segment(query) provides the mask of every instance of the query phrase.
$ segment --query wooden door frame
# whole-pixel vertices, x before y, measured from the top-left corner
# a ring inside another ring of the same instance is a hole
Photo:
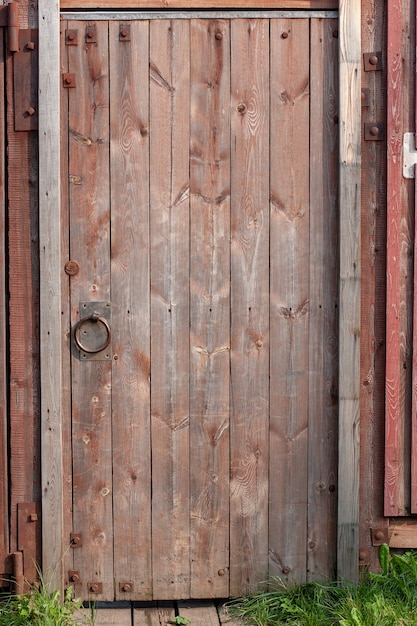
[[[63,551],[67,542],[64,536],[61,402],[62,398],[61,362],[62,356],[61,319],[62,305],[61,301],[60,198],[60,7],[56,0],[39,0],[39,178],[40,300],[41,415],[42,484],[43,536],[49,539],[43,542],[43,564],[44,574],[51,588],[61,588],[63,579]],[[360,386],[360,258],[361,116],[361,0],[339,0],[339,110],[340,132],[339,147],[340,171],[339,175],[340,238],[339,365],[339,467],[338,490],[338,577],[355,581],[358,574],[359,532],[359,408]]]

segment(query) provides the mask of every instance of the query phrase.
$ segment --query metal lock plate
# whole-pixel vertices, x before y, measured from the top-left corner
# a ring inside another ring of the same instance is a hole
[[[111,340],[111,304],[108,302],[82,301],[80,304],[80,319],[75,325],[73,329],[73,341],[75,349],[78,350],[80,361],[98,360],[102,360],[106,361],[112,359]]]

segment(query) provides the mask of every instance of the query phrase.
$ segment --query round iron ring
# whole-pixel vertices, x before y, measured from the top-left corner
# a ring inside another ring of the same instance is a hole
[[[111,339],[111,329],[109,324],[105,318],[101,316],[97,312],[93,312],[92,314],[78,321],[74,328],[74,341],[79,351],[84,352],[88,354],[95,354],[101,352],[107,348],[110,343]],[[102,345],[92,349],[84,346],[80,338],[80,333],[82,326],[87,322],[101,323],[104,327],[106,332],[106,338]]]

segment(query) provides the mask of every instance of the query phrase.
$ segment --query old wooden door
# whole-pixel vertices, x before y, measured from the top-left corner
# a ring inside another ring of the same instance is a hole
[[[64,298],[64,395],[63,420],[67,551],[65,555],[66,576],[82,597],[100,600],[223,597],[244,593],[272,573],[300,579],[333,573],[336,549],[337,343],[337,23],[335,19],[240,16],[171,16],[113,16],[62,16],[62,195]]]

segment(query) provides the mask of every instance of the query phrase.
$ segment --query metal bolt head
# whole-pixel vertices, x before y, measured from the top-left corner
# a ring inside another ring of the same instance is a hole
[[[376,55],[372,55],[369,59],[369,63],[374,66],[378,64],[378,57]]]
[[[88,39],[92,39],[94,36],[94,31],[90,29],[91,30],[87,30],[86,35]]]
[[[29,107],[26,111],[26,115],[30,117],[33,117],[31,116],[35,115],[36,111],[33,107]]]
[[[281,34],[281,38],[283,39],[287,39],[289,35],[290,34],[286,31],[285,31]]]
[[[35,48],[35,42],[29,41],[28,43],[27,41],[26,48],[28,50],[34,50]]]
[[[379,128],[376,126],[372,126],[369,131],[372,136],[378,136],[379,132]]]
[[[220,31],[216,31],[215,36],[216,39],[218,40],[222,40],[223,38],[223,33]]]

